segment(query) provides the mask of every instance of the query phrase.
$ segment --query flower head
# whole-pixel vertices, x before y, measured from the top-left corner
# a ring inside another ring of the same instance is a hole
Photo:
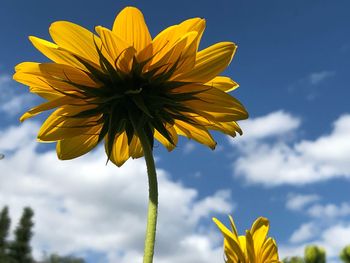
[[[232,230],[230,230],[218,220],[214,217],[213,219],[224,236],[224,250],[226,257],[226,263],[279,263],[278,252],[276,242],[271,237],[267,238],[269,227],[269,220],[263,217],[259,217],[253,224],[250,230],[246,230],[246,235],[238,236],[238,234],[232,217],[229,217]]]
[[[44,98],[46,102],[31,109],[21,117],[21,121],[45,111],[55,109],[42,125],[38,135],[40,141],[57,142],[56,148],[59,159],[70,159],[83,155],[95,147],[99,142],[104,141],[107,155],[112,162],[120,166],[130,157],[136,158],[144,156],[138,133],[141,129],[146,135],[152,147],[154,138],[171,150],[177,145],[178,135],[186,136],[208,146],[213,149],[216,144],[208,130],[218,130],[232,136],[242,132],[236,121],[247,118],[248,114],[240,102],[226,93],[238,87],[233,80],[224,76],[218,76],[229,64],[236,50],[236,45],[230,42],[220,42],[198,52],[198,48],[205,26],[205,20],[196,17],[165,29],[152,39],[142,14],[136,7],[126,7],[116,17],[112,30],[98,25],[95,29],[97,35],[78,25],[64,21],[59,21],[52,24],[49,31],[54,43],[32,36],[30,40],[36,48],[54,62],[46,63],[25,62],[16,66],[15,80],[30,87],[30,91]]]

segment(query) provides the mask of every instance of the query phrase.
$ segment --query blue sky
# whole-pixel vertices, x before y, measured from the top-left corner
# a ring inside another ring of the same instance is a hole
[[[223,1],[114,1],[64,0],[57,2],[39,0],[35,1],[5,1],[0,8],[0,28],[2,35],[0,54],[0,152],[6,153],[6,158],[0,161],[0,206],[8,204],[15,218],[25,204],[35,207],[37,221],[34,248],[37,256],[44,250],[82,255],[92,262],[141,262],[146,194],[146,185],[143,160],[129,161],[121,170],[109,164],[105,167],[101,149],[74,161],[60,162],[55,159],[52,145],[40,145],[34,141],[42,117],[21,125],[17,121],[21,113],[37,103],[36,98],[26,93],[26,88],[12,81],[13,67],[21,61],[48,61],[27,40],[30,34],[50,40],[48,33],[49,24],[58,20],[69,20],[92,30],[97,25],[111,26],[115,16],[124,6],[133,5],[141,9],[153,36],[166,27],[192,17],[204,17],[208,24],[201,43],[201,49],[220,41],[232,41],[238,44],[238,50],[231,64],[225,73],[239,83],[241,87],[232,94],[242,101],[250,113],[250,120],[240,122],[245,134],[233,140],[217,133],[218,149],[214,151],[184,139],[172,153],[167,153],[160,145],[156,145],[155,153],[160,174],[160,218],[159,237],[156,252],[158,262],[170,263],[175,262],[221,262],[220,236],[210,219],[214,215],[225,222],[227,214],[233,214],[241,234],[259,216],[267,216],[271,222],[271,235],[276,238],[283,256],[302,253],[305,244],[314,243],[326,247],[330,262],[338,262],[336,256],[343,246],[350,243],[350,196],[349,192],[350,164],[350,121],[349,98],[350,69],[349,1]]]

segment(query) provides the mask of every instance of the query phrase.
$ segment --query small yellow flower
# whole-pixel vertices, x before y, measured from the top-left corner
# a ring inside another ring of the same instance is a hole
[[[205,20],[198,18],[189,19],[179,24],[165,29],[152,39],[142,14],[136,7],[126,7],[116,17],[112,30],[98,25],[95,29],[97,35],[76,24],[64,21],[59,21],[52,24],[49,31],[54,43],[33,36],[29,38],[33,45],[53,62],[47,63],[24,62],[16,66],[15,80],[30,87],[30,91],[44,98],[46,102],[31,109],[21,117],[21,121],[45,111],[55,109],[42,125],[38,135],[40,141],[57,142],[56,148],[59,159],[71,159],[82,155],[93,149],[99,142],[104,141],[108,159],[120,167],[129,157],[136,158],[143,156],[143,151],[138,134],[141,129],[146,134],[152,148],[154,137],[171,151],[177,145],[178,134],[193,139],[214,149],[216,143],[208,130],[218,130],[232,136],[242,132],[236,121],[247,118],[248,114],[239,101],[227,94],[239,85],[228,77],[218,76],[229,64],[236,50],[236,44],[229,42],[220,42],[198,52],[198,48],[205,26]]]
[[[246,235],[238,236],[238,234],[232,217],[230,216],[231,231],[217,219],[213,217],[213,220],[217,225],[224,237],[224,250],[226,257],[226,263],[279,263],[279,260],[277,246],[275,240],[267,236],[269,229],[269,220],[263,217],[259,217],[253,224],[250,230],[246,230]]]

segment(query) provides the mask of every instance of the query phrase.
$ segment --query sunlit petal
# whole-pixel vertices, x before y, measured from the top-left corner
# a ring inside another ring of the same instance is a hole
[[[219,74],[228,66],[232,59],[237,47],[234,43],[228,42],[220,42],[205,49],[197,53],[196,62],[195,67],[191,70],[177,76],[175,80],[196,82],[204,83],[209,81],[215,77]]]
[[[134,7],[126,7],[118,14],[114,22],[112,31],[118,36],[131,46],[135,48],[137,52],[141,52],[145,48],[151,43],[151,37],[144,19],[143,15],[140,10]]]

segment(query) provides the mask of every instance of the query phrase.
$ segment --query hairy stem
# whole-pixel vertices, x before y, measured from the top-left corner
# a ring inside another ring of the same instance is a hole
[[[143,263],[152,263],[153,261],[156,231],[157,218],[158,202],[158,187],[157,178],[154,160],[153,153],[149,140],[146,135],[144,131],[139,131],[138,134],[143,150],[147,167],[148,178],[149,190],[149,198],[148,209],[147,224],[145,242]]]

